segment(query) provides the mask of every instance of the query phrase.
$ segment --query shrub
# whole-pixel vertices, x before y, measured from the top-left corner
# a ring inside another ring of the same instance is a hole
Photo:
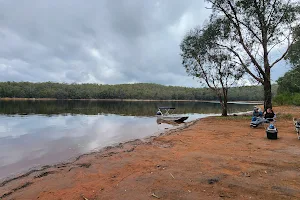
[[[292,104],[298,106],[300,106],[300,93],[296,93],[298,94],[293,95]]]
[[[283,94],[279,94],[275,96],[273,100],[276,105],[284,105],[288,104],[288,105],[292,104],[292,94],[284,93]]]

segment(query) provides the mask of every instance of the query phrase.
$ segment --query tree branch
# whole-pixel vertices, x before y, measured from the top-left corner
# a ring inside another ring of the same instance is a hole
[[[259,69],[262,74],[264,73],[264,72],[254,57],[251,53],[249,49],[247,47],[244,41],[243,36],[241,32],[241,29],[238,23],[236,25],[236,29],[237,29],[240,40],[239,42],[240,42],[246,52],[250,58],[253,64]],[[230,1],[228,0],[229,5],[231,9],[235,14],[236,12]],[[220,8],[224,10],[223,12],[225,13],[227,12],[222,8]]]
[[[273,48],[284,41],[288,39],[288,41],[291,34],[290,34],[287,36],[286,37],[275,44],[269,49],[268,53],[270,53]]]
[[[282,56],[273,62],[270,66],[270,68],[271,68],[277,63],[283,59],[287,54],[288,52],[295,40],[295,37],[292,42],[291,42],[286,50]]]
[[[243,61],[239,54],[234,50],[231,48],[230,48],[227,46],[219,44],[216,45],[226,48],[236,56],[237,56],[237,57],[241,63],[242,66],[247,72],[248,73],[256,80],[263,84],[264,83],[263,79],[261,79],[254,75]],[[261,69],[262,73],[263,75],[264,73]]]
[[[274,10],[275,6],[273,6],[277,4],[277,0],[274,0],[274,3],[272,4],[272,8],[268,17],[267,18],[267,27],[269,25],[271,17],[275,9]]]
[[[259,42],[263,42],[262,41],[254,31],[246,24],[238,19],[236,10],[234,8],[230,1],[228,0],[228,3],[230,7],[234,14],[234,17],[236,21],[239,28],[240,28],[238,24],[242,24],[244,26],[252,33],[254,37],[258,39]]]
[[[287,11],[287,9],[285,9],[284,13],[282,15],[277,22],[276,24],[274,21],[273,25],[273,29],[269,31],[270,34],[268,38],[268,42],[270,39],[271,38],[272,38],[275,31],[277,27],[282,21],[283,20],[285,15]],[[271,24],[266,25],[269,27],[270,25]],[[290,1],[290,0],[288,2],[289,5]]]
[[[200,60],[198,59],[200,58],[196,58],[196,60],[200,68],[200,70],[201,70],[204,77],[203,78],[209,88],[215,91],[216,89],[214,87],[213,88],[209,82],[207,74],[203,68]]]

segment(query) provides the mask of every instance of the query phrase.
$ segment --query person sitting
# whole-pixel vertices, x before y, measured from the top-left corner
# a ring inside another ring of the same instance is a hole
[[[262,117],[262,115],[263,115],[261,111],[260,112],[258,107],[254,107],[254,110],[252,116],[255,117]]]
[[[271,108],[268,108],[264,113],[264,118],[270,120],[268,121],[273,121],[273,120],[276,116],[276,115]]]
[[[261,117],[263,117],[263,113],[259,110],[259,108],[255,106],[252,114],[252,117],[250,125],[252,127],[256,127],[263,123],[265,120]]]

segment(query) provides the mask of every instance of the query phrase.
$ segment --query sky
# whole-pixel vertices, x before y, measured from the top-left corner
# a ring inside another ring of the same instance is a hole
[[[91,0],[87,1],[77,0],[28,0],[24,1],[12,0],[0,0],[0,81],[19,81],[42,82],[46,81],[70,83],[87,83],[110,84],[135,83],[156,83],[166,85],[171,85],[191,87],[200,87],[198,81],[187,75],[181,63],[180,50],[179,46],[185,34],[191,29],[204,23],[209,17],[211,10],[205,8],[210,6],[202,0],[115,0]],[[289,69],[285,62],[282,62],[272,70],[272,80],[275,81]]]

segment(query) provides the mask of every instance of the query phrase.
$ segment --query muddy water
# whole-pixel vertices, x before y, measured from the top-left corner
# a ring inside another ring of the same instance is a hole
[[[177,113],[186,113],[190,115],[188,121],[207,116],[210,113],[220,113],[220,108],[218,104],[189,102],[110,102],[88,101],[37,101],[33,102],[25,101],[19,101],[11,102],[0,102],[0,178],[2,178],[28,170],[30,168],[65,161],[75,156],[121,142],[139,138],[143,138],[160,133],[167,129],[174,128],[172,124],[158,123],[154,115],[157,107],[161,105],[178,107]],[[233,105],[229,107],[230,112],[240,112],[252,109],[252,105],[243,104]]]

